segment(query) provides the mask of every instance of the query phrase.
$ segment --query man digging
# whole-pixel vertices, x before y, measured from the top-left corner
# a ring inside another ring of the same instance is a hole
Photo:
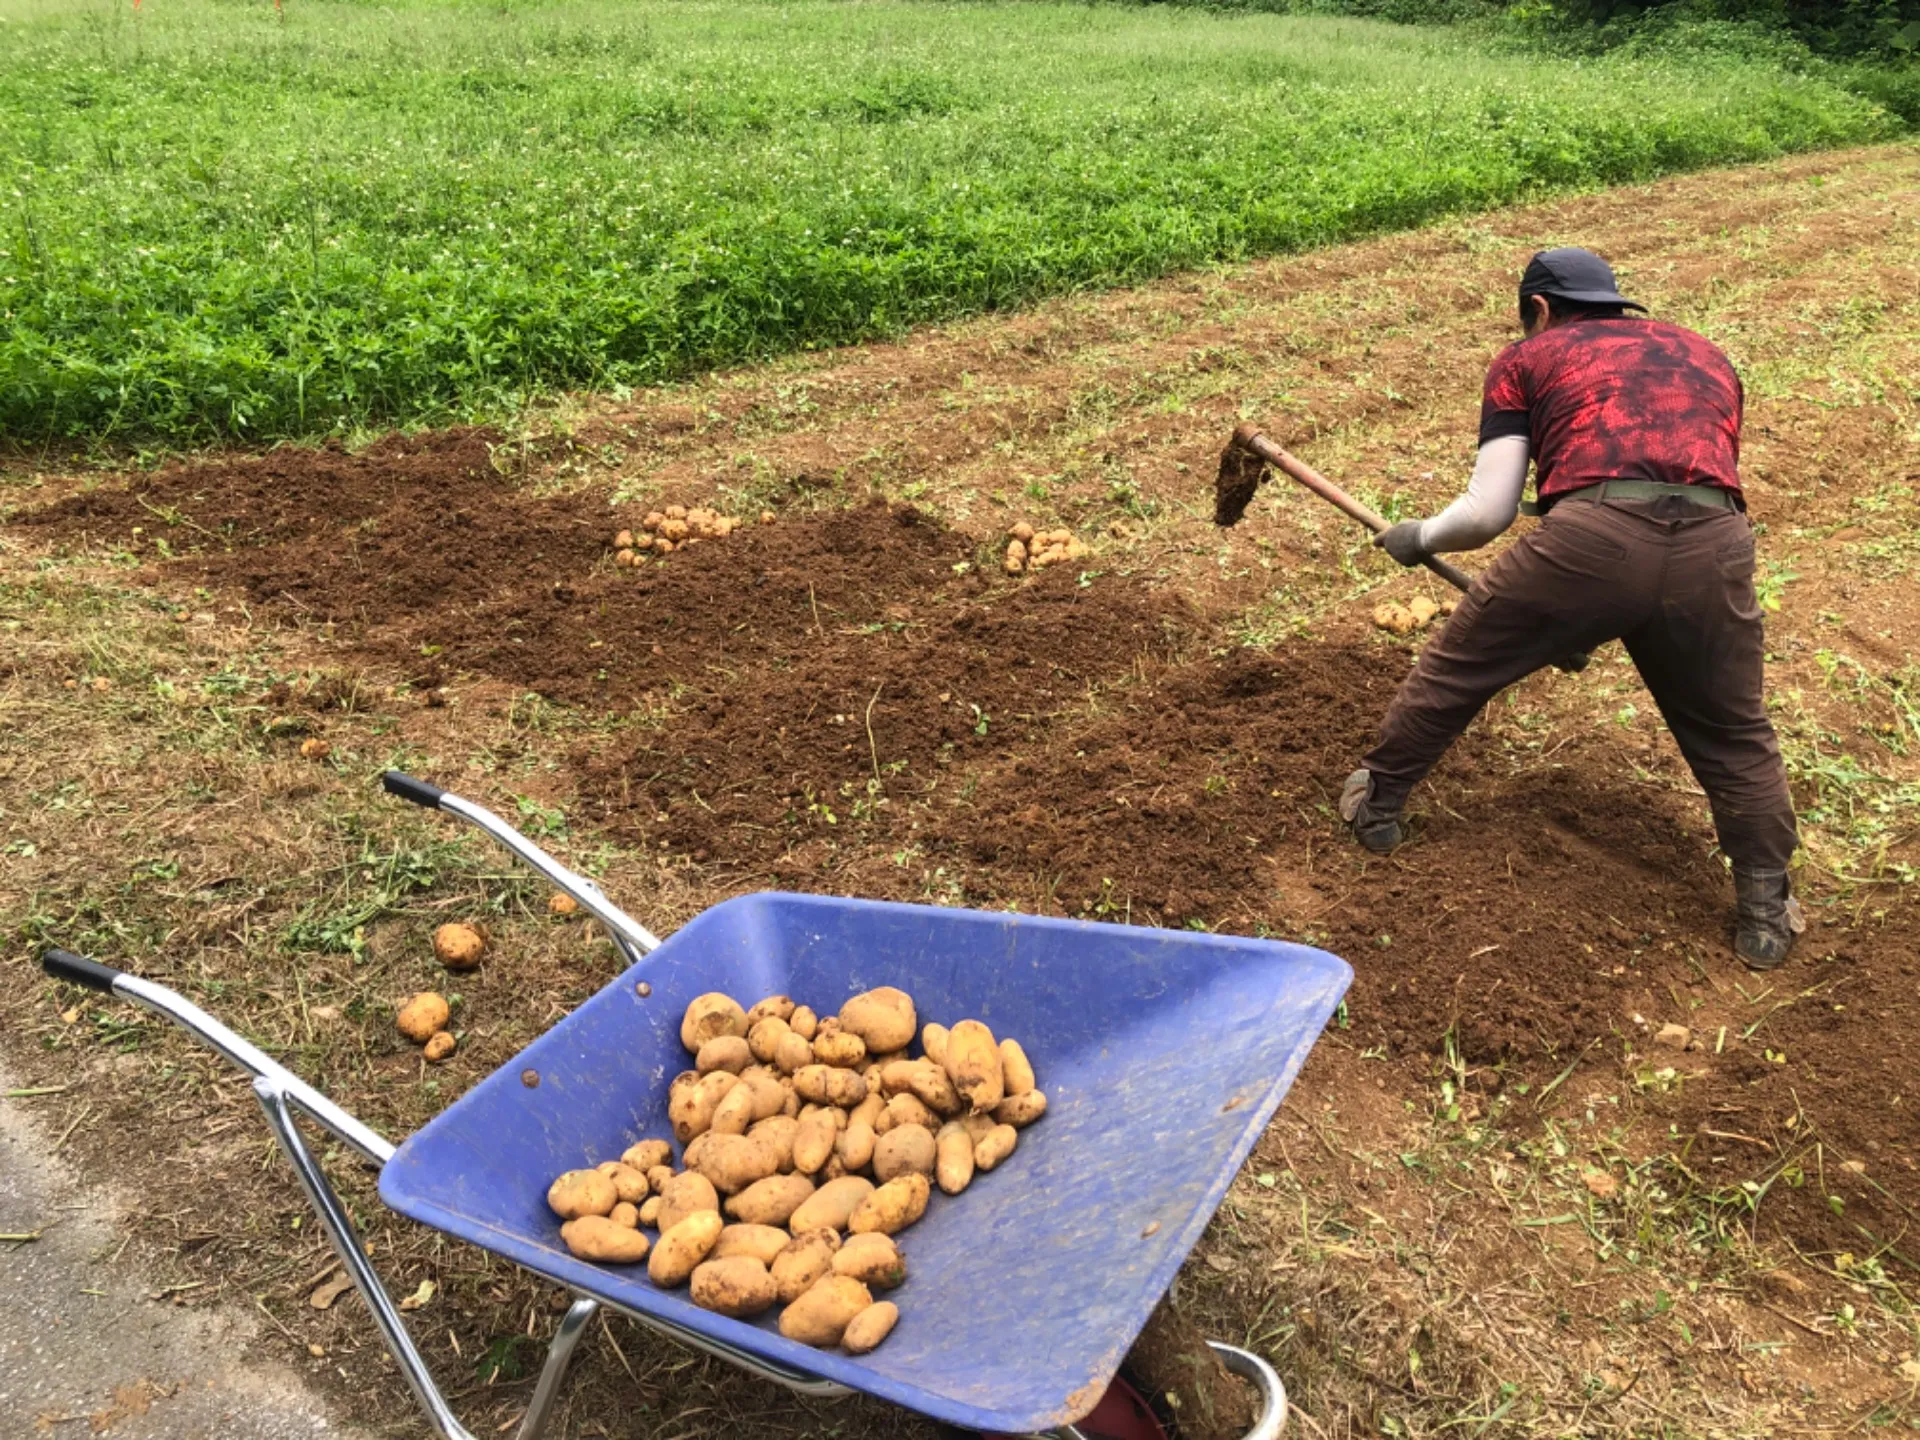
[[[1646,308],[1619,296],[1611,267],[1589,251],[1569,247],[1535,255],[1518,287],[1523,338],[1497,356],[1485,382],[1478,459],[1468,491],[1437,516],[1391,525],[1375,541],[1402,565],[1485,545],[1513,524],[1531,459],[1543,524],[1508,547],[1472,586],[1447,627],[1423,652],[1389,708],[1378,743],[1344,785],[1339,812],[1368,851],[1387,854],[1403,839],[1402,809],[1409,793],[1496,692],[1549,663],[1621,639],[1710,803],[1721,848],[1732,862],[1737,909],[1735,950],[1750,967],[1769,970],[1785,961],[1803,922],[1786,868],[1798,838],[1784,767],[1764,702],[1762,618],[1753,584],[1755,549],[1737,471],[1743,386],[1723,352],[1693,331],[1626,313]]]

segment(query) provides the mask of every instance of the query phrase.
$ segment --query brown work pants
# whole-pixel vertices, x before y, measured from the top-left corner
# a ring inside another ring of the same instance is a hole
[[[1561,500],[1536,529],[1515,542],[1478,578],[1443,632],[1428,645],[1388,711],[1378,746],[1361,762],[1373,777],[1372,809],[1395,811],[1494,694],[1546,664],[1621,639],[1711,805],[1721,848],[1738,868],[1784,870],[1796,843],[1795,821],[1780,750],[1763,701],[1763,621],[1754,590],[1755,547],[1748,518],[1741,512],[1700,508],[1680,496],[1649,500]]]

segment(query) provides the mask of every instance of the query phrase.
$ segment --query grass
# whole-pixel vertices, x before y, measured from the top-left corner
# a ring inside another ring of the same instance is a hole
[[[1258,253],[1291,250],[1562,188],[1599,186],[1891,133],[1897,120],[1834,84],[1747,58],[1613,56],[1576,64],[1495,53],[1467,35],[1349,20],[1080,6],[666,0],[648,7],[401,0],[391,5],[0,0],[0,436],[193,439],[274,436],[501,411],[551,388],[639,385],[777,352],[890,333],[910,324]]]

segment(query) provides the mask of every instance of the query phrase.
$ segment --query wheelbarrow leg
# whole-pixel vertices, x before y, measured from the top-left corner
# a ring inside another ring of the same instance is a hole
[[[543,1433],[577,1344],[600,1307],[596,1300],[582,1297],[573,1303],[562,1319],[550,1345],[546,1361],[529,1406],[517,1434],[517,1440],[535,1440]]]

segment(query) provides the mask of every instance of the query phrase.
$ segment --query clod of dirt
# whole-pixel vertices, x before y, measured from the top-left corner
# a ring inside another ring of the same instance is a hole
[[[1222,451],[1215,481],[1215,506],[1214,523],[1222,528],[1234,526],[1244,514],[1266,476],[1266,464],[1260,457],[1239,443],[1236,435]]]
[[[1173,1411],[1178,1440],[1241,1440],[1257,1418],[1254,1392],[1225,1369],[1198,1326],[1176,1309],[1170,1299],[1161,1300],[1128,1356],[1128,1367],[1148,1398]]]
[[[473,970],[480,964],[485,948],[485,938],[476,927],[456,922],[440,925],[434,933],[433,944],[436,956],[447,969],[457,971]]]
[[[1677,1050],[1685,1050],[1691,1039],[1691,1033],[1688,1027],[1675,1023],[1669,1023],[1661,1026],[1653,1038],[1656,1045]]]
[[[317,737],[304,740],[298,750],[302,758],[312,761],[325,760],[331,753],[331,743]]]
[[[1603,1171],[1589,1170],[1582,1175],[1582,1181],[1586,1189],[1596,1198],[1604,1201],[1614,1199],[1618,1192],[1618,1182],[1613,1176]]]

